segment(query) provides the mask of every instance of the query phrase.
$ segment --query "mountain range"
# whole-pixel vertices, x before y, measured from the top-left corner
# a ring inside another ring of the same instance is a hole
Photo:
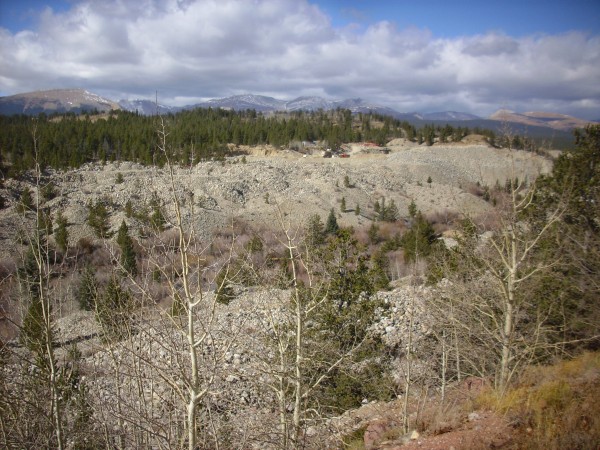
[[[497,127],[499,121],[528,127],[543,128],[565,131],[584,127],[591,122],[566,115],[546,112],[532,112],[518,113],[502,109],[485,119],[475,115],[463,112],[449,111],[426,113],[411,112],[407,113],[397,111],[391,108],[371,103],[360,98],[340,100],[328,100],[321,97],[301,97],[288,101],[260,95],[249,94],[211,100],[181,107],[176,107],[159,104],[150,100],[121,100],[117,102],[107,99],[83,89],[57,89],[31,92],[9,96],[0,97],[0,115],[20,114],[35,115],[43,112],[48,114],[72,112],[124,110],[146,115],[171,113],[198,108],[221,108],[235,110],[251,109],[264,113],[327,110],[340,108],[349,110],[353,113],[374,113],[392,117],[418,125],[434,122],[442,122],[460,126],[463,121],[465,126],[491,127],[489,122]]]

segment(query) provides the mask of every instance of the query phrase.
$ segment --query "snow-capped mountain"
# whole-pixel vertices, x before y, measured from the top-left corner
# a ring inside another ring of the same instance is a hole
[[[120,106],[115,102],[83,89],[53,89],[55,90],[37,91],[4,97],[0,97],[0,114],[19,114],[36,115],[40,113],[59,113],[72,112],[79,113],[85,111],[106,111],[120,109]]]
[[[209,100],[201,103],[179,107],[158,104],[158,114],[172,113],[197,108],[220,108],[243,111],[249,109],[266,114],[280,112],[328,110],[340,108],[349,110],[353,113],[373,113],[391,117],[418,125],[430,122],[445,123],[461,126],[460,122],[469,122],[464,126],[478,126],[495,128],[497,121],[509,122],[530,127],[549,128],[559,130],[570,130],[577,127],[582,127],[591,122],[556,113],[540,112],[517,113],[505,110],[501,110],[486,119],[468,113],[452,111],[425,113],[411,112],[405,113],[358,98],[339,100],[331,100],[314,96],[303,96],[290,100],[282,100],[262,95],[247,94]],[[83,89],[57,89],[25,93],[0,98],[0,115],[20,114],[35,115],[41,113],[51,113],[107,111],[121,109],[145,115],[157,114],[157,107],[154,101],[141,99],[131,100],[122,100],[118,103]]]
[[[143,100],[139,99],[133,100],[125,100],[123,99],[119,101],[120,107],[124,110],[132,112],[136,112],[143,115],[147,115],[171,113],[177,112],[180,108],[159,104],[158,105],[154,102],[150,100]]]
[[[240,110],[253,109],[259,112],[270,112],[282,110],[285,110],[285,101],[266,96],[248,94],[243,95],[238,95],[230,97],[218,99],[214,99],[204,102],[183,107],[183,109],[204,108],[220,108],[236,110]]]

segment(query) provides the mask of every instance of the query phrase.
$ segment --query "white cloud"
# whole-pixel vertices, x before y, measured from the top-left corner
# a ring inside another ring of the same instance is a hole
[[[541,35],[515,38],[497,32],[449,39],[437,39],[430,31],[419,29],[397,29],[393,23],[384,21],[366,27],[333,28],[329,19],[319,8],[305,0],[144,0],[140,1],[110,0],[99,2],[90,0],[77,3],[68,12],[56,13],[49,9],[41,12],[38,29],[14,34],[0,28],[0,94],[5,95],[32,90],[60,87],[84,87],[105,95],[151,98],[157,89],[164,103],[182,103],[185,99],[219,97],[246,92],[291,98],[302,95],[320,95],[340,98],[361,97],[404,111],[429,111],[435,109],[465,110],[484,115],[504,105],[519,110],[549,109],[591,118],[600,118],[600,37],[574,32],[555,36]]]

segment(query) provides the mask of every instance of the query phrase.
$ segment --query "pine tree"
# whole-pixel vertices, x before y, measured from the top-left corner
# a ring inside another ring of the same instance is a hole
[[[378,235],[379,231],[379,227],[373,222],[370,227],[368,231],[368,236],[371,243],[372,244],[377,244],[379,241],[379,237]]]
[[[98,297],[98,283],[95,276],[95,272],[93,266],[87,265],[82,272],[75,293],[76,298],[82,310],[92,310],[95,308]]]
[[[431,246],[435,240],[435,232],[432,226],[424,217],[420,211],[418,211],[410,229],[402,236],[402,245],[404,249],[404,258],[406,262],[413,261],[413,262],[430,254],[431,250]]]
[[[137,275],[136,256],[132,239],[128,233],[128,228],[124,220],[122,223],[118,231],[117,240],[117,244],[119,245],[121,252],[120,262],[126,274],[133,276]]]
[[[66,252],[68,245],[68,238],[67,221],[61,211],[59,211],[56,218],[56,229],[54,234],[57,247],[63,252]]]
[[[319,215],[315,214],[310,217],[306,226],[306,243],[309,248],[313,248],[321,245],[324,243],[325,237],[324,226]]]
[[[346,202],[345,197],[343,197],[340,203],[340,208],[341,212],[345,212],[346,210]]]
[[[409,216],[413,219],[416,217],[418,209],[417,211],[417,208],[416,203],[412,200],[408,208]]]
[[[95,235],[99,238],[106,238],[110,236],[110,229],[108,219],[108,212],[103,202],[99,201],[94,204],[90,201],[87,206],[88,210],[88,214],[87,221],[88,225],[94,230]]]
[[[150,218],[150,223],[152,227],[156,232],[160,232],[164,231],[164,227],[166,222],[158,196],[156,193],[154,193],[150,202],[150,206],[152,211]]]
[[[109,340],[114,339],[119,339],[125,336],[128,330],[130,315],[133,305],[133,299],[131,293],[127,290],[123,288],[117,278],[113,276],[109,281],[107,286],[102,295],[98,299],[96,311],[96,317],[105,332],[105,338]]]
[[[390,201],[390,205],[387,208],[385,212],[385,221],[391,222],[395,222],[398,218],[399,213],[396,205],[393,199]]]
[[[325,233],[328,234],[334,234],[339,230],[339,226],[337,222],[333,208],[332,207],[328,216],[325,228]]]
[[[134,216],[134,212],[133,205],[130,199],[126,201],[125,208],[125,214],[127,218],[131,218]]]

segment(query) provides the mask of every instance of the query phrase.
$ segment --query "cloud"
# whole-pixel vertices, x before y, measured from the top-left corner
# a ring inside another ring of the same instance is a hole
[[[36,29],[14,33],[0,28],[0,94],[5,95],[32,90],[62,87],[82,87],[117,98],[151,98],[157,89],[164,103],[180,103],[188,99],[220,97],[249,92],[289,99],[302,95],[319,95],[340,98],[361,97],[402,111],[463,110],[485,115],[504,105],[519,110],[547,109],[593,118],[600,116],[600,37],[576,32],[559,35],[538,35],[515,38],[498,32],[447,39],[436,38],[430,30],[412,28],[399,30],[392,22],[383,21],[364,27],[336,28],[319,7],[304,0],[142,0],[135,2],[112,0],[101,2],[89,0],[75,3],[69,11],[57,13],[49,9],[41,11]]]
[[[504,54],[513,54],[517,52],[519,48],[519,43],[515,40],[507,36],[506,36],[493,33],[488,35],[471,39],[469,41],[463,50],[464,54],[476,57],[483,56],[496,56]]]

